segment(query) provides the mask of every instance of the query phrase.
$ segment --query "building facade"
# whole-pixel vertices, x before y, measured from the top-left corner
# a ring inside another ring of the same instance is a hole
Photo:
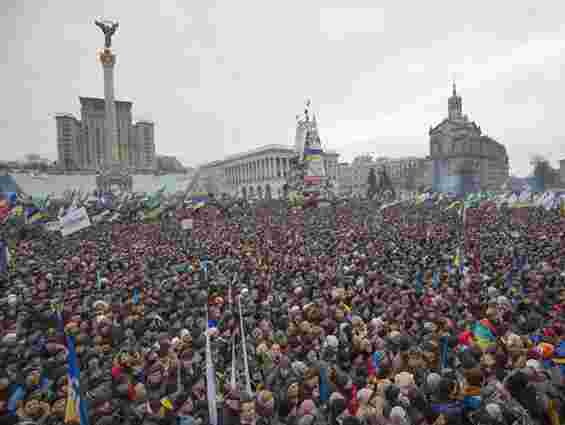
[[[565,186],[565,159],[561,160],[560,161],[560,174],[559,172],[560,178],[560,184],[563,186]]]
[[[57,163],[60,168],[68,170],[79,170],[81,162],[79,149],[81,134],[81,123],[71,114],[57,114],[55,118],[56,119],[57,137],[57,148],[58,156]]]
[[[354,180],[353,177],[353,168],[350,163],[344,162],[340,162],[338,165],[338,184],[337,184],[339,196],[346,196],[350,195],[353,191]]]
[[[158,155],[156,159],[157,165],[157,169],[161,171],[169,172],[173,172],[177,173],[186,171],[185,168],[179,160],[174,156]]]
[[[416,157],[408,157],[394,158],[380,157],[374,158],[369,155],[364,155],[354,158],[351,164],[345,163],[341,163],[339,167],[339,193],[343,196],[354,196],[365,197],[368,192],[368,178],[370,170],[374,169],[379,180],[379,173],[384,170],[390,179],[395,191],[400,192],[405,191],[412,192],[423,186],[427,186],[431,185],[430,161],[428,159]]]
[[[351,164],[343,163],[340,165],[339,182],[339,193],[343,196],[366,196],[368,189],[368,176],[371,168],[376,168],[376,165],[373,159],[370,155],[362,155],[353,159]]]
[[[130,145],[133,159],[130,166],[143,170],[154,170],[156,167],[156,152],[154,140],[154,123],[150,121],[138,121],[133,127],[133,136]]]
[[[473,191],[497,189],[508,180],[509,166],[508,155],[504,146],[483,134],[479,126],[462,113],[462,98],[457,94],[455,84],[452,95],[448,100],[448,116],[438,125],[429,130],[429,142],[430,156],[433,166],[433,190],[445,192]]]
[[[257,149],[227,157],[224,159],[206,164],[200,167],[200,178],[194,190],[217,194],[227,194],[234,197],[250,199],[268,199],[279,198],[283,196],[286,179],[291,168],[291,161],[298,155],[294,148],[284,145],[267,145]],[[336,152],[327,151],[321,154],[326,177],[335,185],[337,184],[338,168],[338,156]]]
[[[105,117],[105,100],[100,98],[80,97],[81,119],[77,120],[72,114],[61,114],[56,116],[57,126],[57,141],[59,162],[59,167],[66,170],[77,169],[95,171],[103,168],[106,151],[104,123]],[[142,121],[132,124],[132,102],[124,101],[116,101],[116,116],[117,144],[111,153],[114,160],[120,163],[122,169],[140,170],[155,170],[155,160],[154,123],[147,121]],[[76,133],[78,128],[78,137],[70,137],[69,133]],[[72,140],[71,147],[68,140]],[[71,158],[75,165],[71,165]]]

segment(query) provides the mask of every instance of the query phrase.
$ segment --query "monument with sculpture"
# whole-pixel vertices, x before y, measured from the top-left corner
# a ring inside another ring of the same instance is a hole
[[[118,27],[119,23],[115,21],[105,20],[96,20],[95,25],[100,28],[104,35],[105,40],[104,47],[98,51],[98,58],[103,67],[104,83],[105,114],[104,125],[104,143],[103,150],[104,154],[103,167],[98,173],[96,179],[98,190],[102,192],[109,192],[113,186],[117,186],[124,191],[131,191],[133,184],[132,176],[123,168],[119,156],[117,127],[116,122],[116,111],[114,95],[114,69],[116,62],[116,54],[111,50],[112,42],[112,38],[115,34]]]
[[[324,154],[319,133],[317,120],[315,114],[310,112],[311,101],[308,100],[303,114],[297,116],[295,143],[296,156],[291,161],[291,166],[288,175],[285,187],[286,196],[294,196],[298,195],[306,200],[310,199],[313,202],[334,197],[330,181],[327,177],[324,167],[323,158]]]

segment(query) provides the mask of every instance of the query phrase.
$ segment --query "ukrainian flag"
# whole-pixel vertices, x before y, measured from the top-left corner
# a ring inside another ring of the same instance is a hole
[[[322,159],[321,155],[306,155],[305,158],[306,161],[321,161]]]
[[[79,377],[80,373],[77,360],[74,336],[67,336],[69,379],[68,392],[64,423],[68,424],[89,425],[87,412],[86,401],[82,399],[80,389]]]
[[[472,331],[475,343],[483,350],[495,344],[496,342],[496,338],[491,328],[492,326],[488,320],[482,320],[474,324]]]
[[[563,218],[565,218],[565,199],[563,198],[561,198],[560,209],[560,216]]]
[[[200,203],[204,203],[209,201],[209,194],[206,192],[193,192],[191,195],[191,202],[194,204]]]

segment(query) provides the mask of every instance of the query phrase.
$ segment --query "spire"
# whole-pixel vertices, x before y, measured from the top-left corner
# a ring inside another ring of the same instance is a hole
[[[448,101],[448,119],[452,120],[461,119],[462,117],[462,98],[457,94],[455,81],[453,81],[452,86],[452,95]]]

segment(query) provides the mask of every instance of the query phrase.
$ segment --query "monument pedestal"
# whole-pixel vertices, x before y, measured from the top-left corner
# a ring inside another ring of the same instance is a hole
[[[111,192],[114,186],[118,186],[119,189],[124,192],[131,192],[133,188],[133,179],[131,175],[128,175],[116,173],[109,173],[107,174],[100,174],[96,176],[96,182],[98,191],[104,193]]]

